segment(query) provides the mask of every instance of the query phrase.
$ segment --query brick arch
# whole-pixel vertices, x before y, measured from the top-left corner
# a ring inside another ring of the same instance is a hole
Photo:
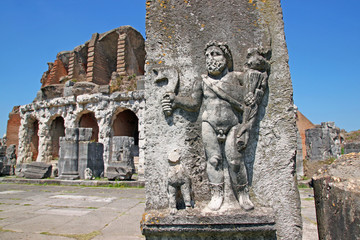
[[[139,136],[138,125],[139,120],[135,113],[129,109],[124,108],[120,108],[114,115],[112,123],[112,135],[115,136],[127,136],[134,137],[135,146],[136,145],[138,145]]]
[[[92,128],[92,134],[91,141],[93,141],[98,142],[99,130],[99,128],[96,117],[94,112],[87,111],[81,113],[78,119],[78,126],[84,128]]]
[[[53,159],[55,159],[59,157],[59,154],[60,142],[59,138],[65,136],[65,124],[64,119],[62,116],[56,115],[58,116],[54,116],[51,122],[49,131],[51,139],[51,145],[50,143],[51,149],[51,154]]]

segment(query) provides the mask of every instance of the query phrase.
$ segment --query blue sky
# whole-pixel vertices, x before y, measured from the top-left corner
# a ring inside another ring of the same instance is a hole
[[[123,25],[131,25],[145,36],[145,0],[134,0],[130,1],[108,0],[99,1],[91,0],[64,0],[60,1],[40,0],[0,0],[0,26],[1,30],[0,45],[0,79],[1,83],[0,94],[0,137],[5,133],[9,113],[13,106],[27,104],[32,102],[41,86],[40,81],[43,72],[47,70],[47,62],[53,62],[58,52],[72,49],[90,39],[92,34],[96,32],[101,33]],[[289,62],[294,89],[294,100],[300,111],[314,123],[319,124],[324,121],[335,121],[336,125],[349,131],[360,129],[358,122],[360,118],[360,78],[358,72],[360,49],[358,45],[360,41],[360,0],[354,0],[342,1],[338,0],[282,0],[286,36],[290,60]]]

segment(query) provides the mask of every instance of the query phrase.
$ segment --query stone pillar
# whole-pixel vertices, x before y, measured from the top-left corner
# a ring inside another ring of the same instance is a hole
[[[94,177],[100,177],[104,171],[103,150],[103,144],[96,142],[90,142],[92,134],[92,128],[79,128],[79,160],[78,158],[79,166],[78,166],[80,178],[83,179],[85,178],[84,173],[86,168],[90,168],[92,171]]]
[[[59,171],[59,178],[64,179],[76,179],[80,178],[83,179],[85,178],[84,173],[87,168],[91,169],[93,177],[100,177],[104,171],[103,150],[103,144],[96,142],[91,142],[92,132],[92,128],[66,128],[65,137],[60,138],[60,144]]]
[[[141,228],[147,239],[250,239],[255,236],[259,239],[301,239],[302,234],[299,195],[295,179],[296,132],[291,83],[280,0],[263,1],[233,0],[163,1],[147,0],[146,5],[146,64],[145,87],[146,105],[144,125],[146,144],[144,151],[145,160],[146,208]],[[211,142],[217,151],[211,158],[204,153],[205,142]],[[258,68],[252,65],[256,54],[261,55],[263,65]],[[236,180],[235,170],[245,176],[232,186],[230,179]],[[173,163],[170,154],[177,151],[180,161]],[[241,157],[229,160],[230,152]],[[253,210],[248,198],[249,194],[254,206]],[[255,75],[264,80],[253,80]],[[238,153],[234,151],[236,143]]]
[[[79,141],[79,128],[66,128],[65,133],[65,137],[60,137],[60,146],[58,166],[59,170],[59,179],[67,179],[71,180],[80,178],[78,169],[79,147],[78,141]]]

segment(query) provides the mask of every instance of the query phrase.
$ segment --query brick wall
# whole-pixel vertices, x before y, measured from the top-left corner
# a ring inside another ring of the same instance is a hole
[[[302,145],[302,155],[304,159],[306,155],[306,148],[305,139],[306,139],[305,135],[305,131],[308,129],[316,128],[315,127],[315,125],[309,120],[299,111],[297,111],[296,124],[298,128],[301,137]]]
[[[9,119],[7,123],[7,129],[6,133],[7,137],[7,141],[6,145],[9,146],[12,144],[15,144],[18,149],[19,136],[18,138],[19,130],[19,128],[21,124],[21,120],[19,110],[19,106],[15,106],[12,111],[9,115]]]

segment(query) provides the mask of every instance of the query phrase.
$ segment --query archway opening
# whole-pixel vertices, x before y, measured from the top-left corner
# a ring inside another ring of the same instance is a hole
[[[90,113],[83,114],[80,119],[79,122],[79,127],[84,128],[92,128],[92,134],[91,141],[99,142],[98,141],[99,128],[98,125],[96,117],[95,119],[95,114],[92,112],[88,112]]]
[[[113,128],[113,136],[125,136],[134,137],[134,145],[138,147],[139,138],[138,123],[138,119],[135,113],[130,110],[127,109],[117,114],[115,119],[114,120],[112,128]]]
[[[52,158],[54,159],[58,159],[59,155],[60,142],[59,138],[65,136],[65,131],[64,120],[61,116],[57,117],[52,121],[50,129],[51,143],[51,150]]]
[[[32,154],[32,161],[36,161],[38,155],[39,139],[38,132],[39,128],[39,124],[38,120],[34,119],[30,125],[30,130],[29,128],[30,136],[30,150]]]

